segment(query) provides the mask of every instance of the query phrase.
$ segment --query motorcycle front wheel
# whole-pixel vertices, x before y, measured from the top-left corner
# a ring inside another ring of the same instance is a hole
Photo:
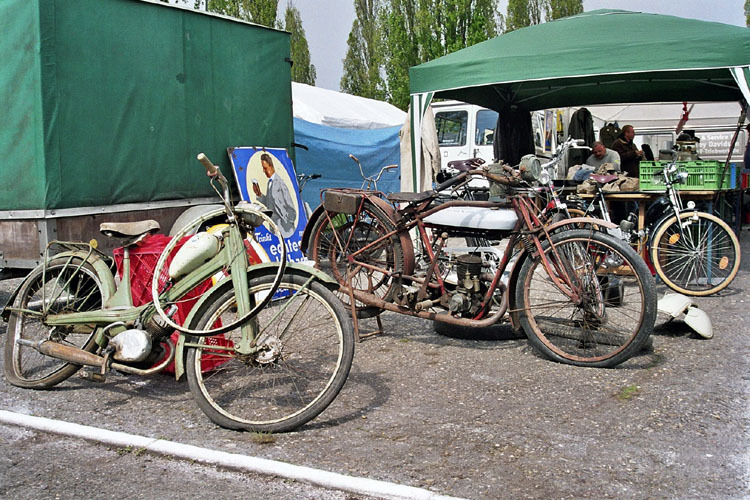
[[[656,294],[654,281],[646,265],[630,246],[621,240],[600,232],[589,230],[573,230],[557,234],[543,243],[544,253],[553,270],[552,275],[562,284],[556,285],[539,257],[524,260],[515,288],[516,302],[521,309],[520,321],[530,343],[547,357],[556,361],[580,366],[601,367],[612,367],[628,359],[639,351],[653,330],[656,316]],[[568,296],[565,291],[578,293],[579,298],[576,302]]]
[[[262,432],[283,432],[292,430],[315,418],[332,402],[343,386],[350,370],[354,351],[354,336],[351,321],[342,303],[321,283],[286,273],[272,301],[250,322],[257,334],[250,351],[241,352],[242,333],[239,327],[225,334],[212,337],[194,337],[189,339],[186,370],[190,389],[199,406],[214,423],[226,428]],[[207,302],[197,314],[193,326],[201,329],[214,328],[236,320],[236,302],[233,289],[229,286],[224,293]],[[249,292],[252,301],[256,302],[272,291],[273,275],[250,279]]]

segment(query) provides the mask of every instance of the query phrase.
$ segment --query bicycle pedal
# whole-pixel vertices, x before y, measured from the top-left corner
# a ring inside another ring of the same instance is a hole
[[[80,378],[93,382],[102,383],[106,381],[106,376],[100,373],[95,372],[86,370],[81,370],[78,374]]]

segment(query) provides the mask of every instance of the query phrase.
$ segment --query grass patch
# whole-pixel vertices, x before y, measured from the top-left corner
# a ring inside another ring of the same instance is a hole
[[[621,389],[619,393],[615,396],[622,401],[627,401],[631,399],[640,394],[641,390],[639,386],[635,385],[630,385]]]
[[[266,432],[253,432],[250,436],[251,441],[256,444],[271,444],[276,442],[276,438],[273,434]]]

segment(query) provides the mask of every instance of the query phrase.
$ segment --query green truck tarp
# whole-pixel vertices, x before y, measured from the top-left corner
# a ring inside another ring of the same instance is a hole
[[[0,134],[0,210],[44,210],[212,196],[204,171],[194,157],[201,150],[230,173],[226,148],[232,146],[264,146],[290,149],[293,141],[289,33],[154,2],[132,0],[3,0],[0,4],[0,61],[0,102],[5,115]]]
[[[750,66],[750,30],[742,27],[670,16],[615,10],[596,10],[511,32],[423,64],[410,68],[410,88],[413,95],[433,93],[435,97],[450,98],[481,105],[499,111],[512,105],[532,110],[560,107],[614,103],[696,101],[737,101],[743,96],[729,68]]]

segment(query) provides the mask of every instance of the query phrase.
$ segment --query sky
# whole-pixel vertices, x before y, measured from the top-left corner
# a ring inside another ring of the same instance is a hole
[[[338,91],[343,69],[343,60],[346,54],[348,36],[355,16],[353,0],[292,0],[291,3],[299,10],[311,53],[311,60],[317,70],[316,86]],[[596,10],[604,8],[673,15],[677,16],[744,26],[744,0],[626,0],[583,0],[584,11]],[[507,0],[499,0],[500,10],[504,15],[507,10]],[[614,33],[612,39],[627,35]],[[286,4],[283,1],[279,3],[281,11]]]

